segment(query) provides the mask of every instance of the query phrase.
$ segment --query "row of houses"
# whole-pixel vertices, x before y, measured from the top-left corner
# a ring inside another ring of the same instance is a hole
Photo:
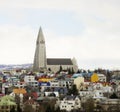
[[[78,110],[84,110],[84,108],[83,104],[88,101],[87,100],[91,98],[100,105],[102,105],[103,100],[106,104],[107,105],[108,103],[104,101],[108,101],[109,100],[111,95],[115,93],[116,93],[117,97],[120,97],[120,88],[119,84],[116,84],[112,82],[106,82],[106,77],[104,74],[96,73],[91,73],[91,76],[89,73],[89,78],[84,74],[79,73],[71,75],[67,74],[63,74],[65,73],[63,71],[62,74],[47,74],[39,73],[35,74],[29,73],[24,74],[24,75],[19,73],[19,75],[5,75],[1,75],[1,95],[1,100],[2,102],[3,95],[9,95],[14,98],[15,98],[16,95],[19,95],[20,99],[20,104],[23,111],[24,109],[24,104],[27,103],[31,105],[33,105],[34,110],[37,112],[39,112],[38,105],[45,101],[48,102],[51,100],[55,99],[55,108],[57,108],[59,107],[61,111],[63,110],[67,111]],[[73,85],[76,85],[76,88],[78,92],[78,94],[69,94],[68,96],[69,91],[73,89]],[[24,100],[25,95],[29,93],[33,94],[25,101]],[[11,88],[12,86],[12,91],[7,91]],[[110,104],[112,102],[112,100],[110,100],[109,103]],[[108,108],[102,107],[103,109],[107,109]],[[2,108],[1,107],[1,112],[2,112]],[[61,100],[61,96],[63,97]]]

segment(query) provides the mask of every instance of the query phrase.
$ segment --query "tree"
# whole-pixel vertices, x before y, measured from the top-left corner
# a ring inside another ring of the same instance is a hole
[[[73,83],[72,90],[73,95],[78,95],[78,91],[76,85],[74,84]]]
[[[75,72],[72,66],[72,69],[71,74],[74,74]]]
[[[21,110],[19,103],[17,106],[17,112],[22,112],[22,108]]]
[[[15,107],[13,106],[10,111],[11,112],[16,112]]]
[[[63,70],[61,65],[60,68],[60,72]]]
[[[107,77],[107,82],[110,82],[112,76],[112,72],[107,70],[106,79]]]
[[[51,72],[51,68],[47,68],[49,69],[47,70]]]
[[[34,108],[33,110],[32,105],[26,104],[25,103],[23,112],[34,112]]]
[[[53,112],[49,104],[45,112]]]
[[[70,89],[68,87],[68,95],[74,94],[72,95],[78,95],[79,94],[75,84],[74,83]]]
[[[81,71],[82,70],[78,69],[77,73],[81,73]]]
[[[20,96],[16,94],[15,95],[15,102],[18,104],[20,104]]]
[[[115,94],[117,93],[113,93],[110,97],[112,99],[117,99],[119,97]]]
[[[57,112],[61,112],[60,109],[60,107],[59,107],[54,111]]]
[[[84,108],[86,112],[94,112],[94,100],[91,98],[87,100],[84,105]]]
[[[71,70],[72,69],[68,68],[68,74],[71,74]]]
[[[17,104],[17,112],[22,112],[22,109],[20,107],[20,96],[16,94],[15,95],[15,100]]]
[[[104,110],[103,110],[101,105],[96,105],[95,110],[95,112],[104,112]]]
[[[63,70],[61,65],[59,69],[56,73],[58,74]]]

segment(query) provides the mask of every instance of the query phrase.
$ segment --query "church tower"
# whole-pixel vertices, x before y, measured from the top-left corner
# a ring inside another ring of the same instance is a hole
[[[46,55],[46,49],[44,36],[42,30],[42,28],[40,27],[37,39],[36,44],[35,56],[34,57],[33,71],[39,71],[37,72],[42,71],[44,71],[46,68],[47,64],[46,60],[47,62]]]

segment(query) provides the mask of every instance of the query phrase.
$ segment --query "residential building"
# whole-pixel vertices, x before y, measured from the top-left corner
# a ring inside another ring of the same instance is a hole
[[[101,82],[106,82],[106,76],[103,74],[99,74],[98,72],[97,76],[98,74],[98,81]]]
[[[77,96],[67,96],[62,100],[60,102],[60,110],[65,110],[69,112],[72,110],[76,110],[81,108],[81,102],[79,97]]]

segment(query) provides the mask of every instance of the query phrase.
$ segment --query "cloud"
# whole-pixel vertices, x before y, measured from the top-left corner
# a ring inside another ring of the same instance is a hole
[[[34,45],[36,37],[35,38],[35,33],[34,29],[33,29],[30,27],[29,26],[19,27],[15,25],[3,25],[5,26],[0,26],[0,50],[1,54],[0,63],[7,64],[5,63],[10,64],[17,64],[33,62],[32,61],[34,55],[34,51],[35,45]]]
[[[87,67],[91,65],[93,66],[95,63],[96,67],[103,67],[107,66],[108,68],[108,64],[112,69],[113,61],[114,60],[114,66],[118,66],[118,63],[120,59],[120,55],[119,51],[120,47],[119,43],[120,39],[118,38],[108,38],[102,39],[102,37],[101,36],[105,35],[103,34],[99,34],[98,36],[99,30],[95,32],[97,33],[94,34],[91,32],[86,31],[80,38],[80,36],[74,37],[71,36],[67,37],[61,37],[57,38],[57,35],[56,35],[52,33],[50,34],[51,33],[45,32],[49,34],[46,35],[47,53],[47,56],[50,57],[69,57],[71,58],[75,56],[78,61],[78,64],[84,66],[84,68],[86,64],[80,62],[84,62],[88,64]]]
[[[26,18],[28,10],[33,11],[48,10],[53,12],[56,11],[60,12],[61,11],[67,12],[71,12],[73,20],[83,24],[84,29],[82,33],[74,36],[66,35],[62,36],[57,33],[51,29],[46,29],[48,28],[43,29],[46,41],[47,51],[47,57],[76,57],[80,66],[87,67],[93,66],[94,67],[101,66],[105,67],[106,66],[118,66],[118,62],[116,62],[120,60],[120,55],[119,51],[120,47],[119,43],[120,41],[120,6],[120,1],[118,0],[81,0],[22,0],[18,1],[14,0],[1,0],[0,5],[1,13],[8,15],[8,18],[13,18],[13,24],[15,19],[15,24],[1,25],[0,28],[0,46],[1,56],[0,63],[21,63],[32,62],[34,55],[35,46],[35,42],[37,37],[38,30],[35,29],[32,24],[28,25],[19,25],[19,21],[24,21]],[[72,29],[74,33],[78,27]],[[33,19],[30,23],[34,24]],[[31,17],[27,17],[28,20]],[[70,17],[66,19],[71,19]],[[57,22],[61,21],[59,19]],[[56,29],[59,27],[57,25]],[[48,19],[49,22],[49,18]]]
[[[113,65],[118,67],[120,58],[120,54],[119,51],[120,47],[119,43],[120,39],[118,38],[108,38],[102,39],[101,36],[105,34],[99,34],[98,36],[99,30],[96,30],[94,34],[94,29],[90,31],[87,28],[84,32],[83,35],[73,36],[61,36],[57,35],[54,31],[51,30],[46,28],[47,29],[43,29],[44,37],[45,35],[47,57],[50,58],[62,58],[60,57],[67,58],[71,58],[75,57],[77,59],[79,67],[82,68],[88,68],[107,67],[112,68]],[[38,31],[37,29],[37,31],[29,26],[24,26],[20,27],[15,25],[6,25],[0,27],[0,48],[1,54],[0,63],[14,64],[31,63],[33,62],[35,47]]]

